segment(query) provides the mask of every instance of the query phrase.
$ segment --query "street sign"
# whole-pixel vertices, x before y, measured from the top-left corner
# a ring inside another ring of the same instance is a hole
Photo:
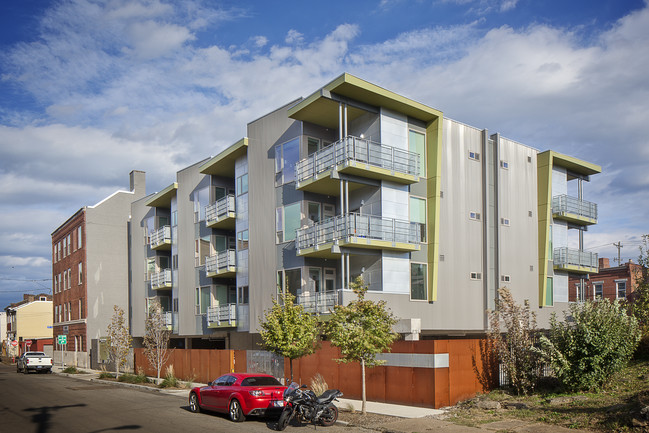
[[[67,325],[63,325],[63,328],[62,333],[64,334],[68,334],[69,332],[69,326]]]
[[[57,341],[59,345],[66,345],[67,343],[67,335],[58,335],[58,339]]]
[[[11,343],[11,344],[13,347],[17,347],[18,346],[18,342],[17,340],[13,340]]]
[[[27,340],[25,343],[26,347],[28,348],[32,345],[32,341],[31,340]]]

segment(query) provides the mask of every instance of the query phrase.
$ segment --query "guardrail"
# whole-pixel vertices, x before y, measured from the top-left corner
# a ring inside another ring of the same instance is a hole
[[[236,250],[232,249],[227,250],[223,251],[216,253],[216,254],[206,258],[206,273],[218,273],[223,270],[236,266]]]
[[[565,247],[560,248],[555,248],[553,252],[553,262],[555,266],[577,266],[598,269],[598,255],[594,253],[582,251]]]
[[[597,204],[566,195],[554,196],[552,200],[552,213],[569,213],[596,220],[598,215]]]
[[[228,216],[230,213],[235,212],[235,205],[236,201],[234,195],[230,194],[218,200],[217,202],[206,207],[206,224],[210,224],[223,218]]]
[[[151,233],[150,242],[151,247],[155,247],[163,244],[171,242],[171,226],[166,225],[159,229]]]
[[[227,305],[212,306],[208,307],[207,312],[207,318],[208,326],[214,324],[218,326],[225,325],[223,324],[227,323],[231,326],[236,320],[236,304],[225,304]]]

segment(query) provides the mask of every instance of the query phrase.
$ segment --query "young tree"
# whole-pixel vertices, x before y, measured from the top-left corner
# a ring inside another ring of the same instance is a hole
[[[125,322],[124,311],[116,305],[114,305],[114,313],[111,322],[108,326],[107,330],[108,338],[107,340],[109,356],[111,360],[115,363],[116,371],[116,377],[119,377],[120,366],[128,364],[128,357],[131,346],[132,340],[129,330]]]
[[[385,351],[389,351],[392,343],[398,338],[398,334],[391,329],[398,321],[386,305],[385,301],[376,302],[364,299],[368,288],[364,284],[361,277],[357,277],[351,286],[358,299],[351,302],[346,306],[336,306],[331,318],[327,324],[327,335],[333,345],[340,349],[342,358],[335,361],[344,363],[355,362],[360,362],[362,375],[362,414],[366,415],[366,393],[365,366],[372,367],[385,363],[376,359],[376,355]]]
[[[638,262],[642,267],[642,274],[639,279],[638,286],[634,288],[631,307],[634,315],[639,322],[645,336],[649,333],[649,274],[646,272],[649,267],[649,235],[642,235],[642,242],[639,248],[640,252]]]
[[[293,379],[293,360],[314,353],[317,347],[319,335],[319,324],[315,316],[304,311],[303,306],[294,303],[294,296],[287,292],[280,295],[281,303],[274,299],[272,308],[265,312],[260,331],[263,342],[263,347],[270,352],[289,358],[291,382]]]
[[[497,291],[499,296],[496,302],[494,311],[489,313],[490,328],[488,336],[510,381],[510,385],[515,389],[518,394],[526,394],[536,386],[539,372],[539,354],[533,350],[534,340],[537,336],[536,315],[530,309],[529,301],[525,300],[522,306],[516,304],[510,291],[504,287]],[[504,325],[504,332],[500,329]]]
[[[147,318],[145,322],[144,351],[146,357],[149,362],[157,371],[157,378],[160,379],[160,373],[162,368],[169,358],[171,352],[168,347],[169,340],[171,331],[168,328],[165,319],[165,314],[157,298],[150,306]]]

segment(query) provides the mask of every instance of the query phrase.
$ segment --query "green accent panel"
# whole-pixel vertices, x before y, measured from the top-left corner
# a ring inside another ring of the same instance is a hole
[[[161,191],[155,194],[147,201],[146,201],[145,205],[151,207],[160,207],[169,208],[171,204],[171,200],[176,194],[178,187],[178,183],[174,182],[174,183],[170,185]]]
[[[246,154],[248,146],[248,138],[244,137],[217,155],[211,158],[205,163],[199,167],[199,171],[204,174],[214,175],[218,175],[226,177],[234,177],[234,165],[237,158]]]
[[[601,166],[581,160],[577,158],[549,150],[538,155],[549,154],[553,166],[563,167],[575,173],[583,175],[591,175],[601,173]]]
[[[545,303],[546,306],[552,306],[553,304],[553,279],[550,277],[548,277],[547,280],[546,288]]]
[[[553,305],[547,303],[548,260],[550,259],[549,248],[549,237],[550,226],[552,221],[551,216],[552,155],[552,152],[544,152],[537,155],[537,172],[538,212],[538,243],[539,293],[539,306]]]
[[[443,115],[440,112],[438,117],[427,125],[426,132],[427,141],[426,182],[427,186],[428,224],[428,280],[430,284],[428,286],[428,298],[431,303],[437,300],[439,256],[439,239],[440,225],[441,185]]]

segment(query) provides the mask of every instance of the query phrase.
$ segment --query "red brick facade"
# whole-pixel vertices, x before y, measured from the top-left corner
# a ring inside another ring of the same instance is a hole
[[[85,225],[85,212],[82,208],[52,234],[52,272],[54,332],[54,351],[71,351],[88,352],[87,332],[85,320],[87,316],[87,296],[86,283],[87,279]],[[57,344],[57,336],[67,334],[67,344],[62,346]]]
[[[628,300],[632,299],[632,294],[642,276],[642,267],[630,261],[619,266],[614,267],[610,267],[610,262],[608,258],[599,258],[599,273],[595,274],[591,274],[589,279],[585,280],[585,299],[593,299],[601,297],[611,300],[620,299],[624,299]],[[569,277],[569,301],[573,302],[578,300],[578,286],[580,282],[579,278]]]

